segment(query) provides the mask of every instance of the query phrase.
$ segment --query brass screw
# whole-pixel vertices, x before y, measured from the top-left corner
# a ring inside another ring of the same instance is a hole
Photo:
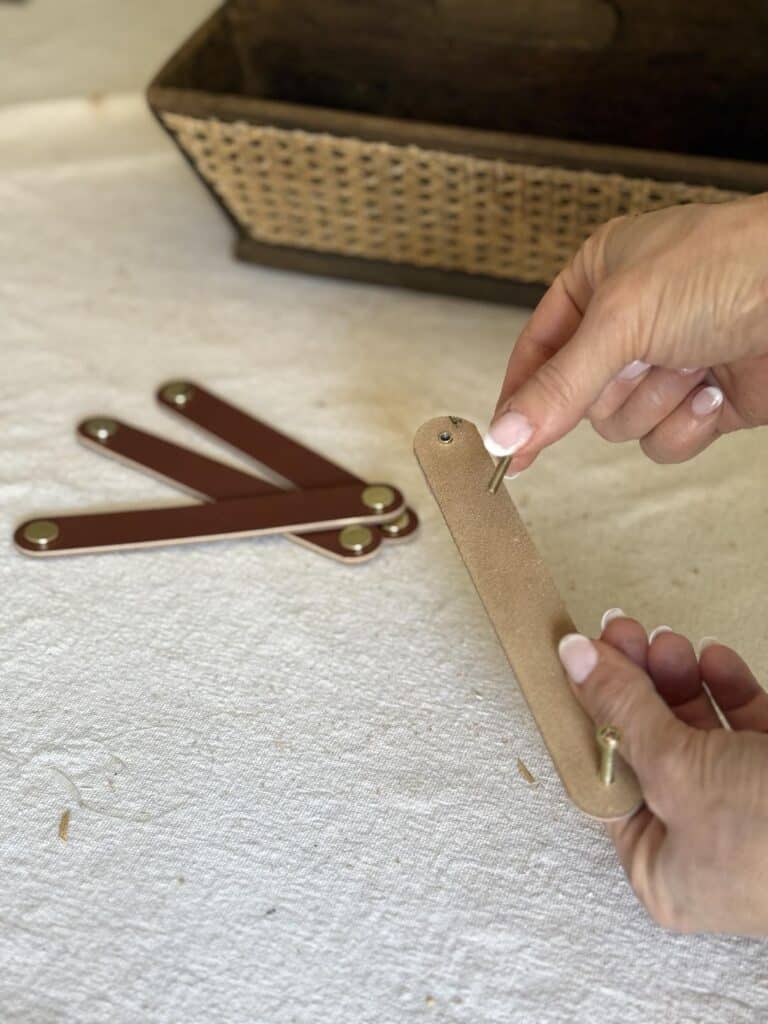
[[[24,539],[40,548],[45,548],[59,537],[59,529],[56,523],[50,520],[37,520],[27,524],[23,531],[23,535]]]
[[[86,434],[92,438],[103,442],[114,436],[118,429],[118,423],[113,419],[105,417],[95,417],[85,421],[83,425],[83,429]]]
[[[505,476],[512,459],[512,455],[508,455],[499,459],[488,486],[488,491],[492,494],[496,494]]]
[[[365,488],[362,493],[361,498],[364,504],[369,508],[376,512],[381,512],[393,504],[395,497],[395,493],[390,486],[383,485],[372,485]]]
[[[407,510],[393,522],[381,524],[380,528],[382,532],[389,536],[393,537],[397,536],[405,530],[410,525],[411,519],[409,512]]]
[[[599,728],[596,734],[596,739],[600,755],[600,764],[599,768],[601,781],[605,785],[611,785],[614,780],[614,774],[615,752],[622,738],[620,730],[616,726],[607,725]]]
[[[349,525],[339,532],[339,542],[344,549],[358,554],[362,553],[373,541],[373,533],[369,528],[361,525]]]
[[[163,398],[170,403],[180,407],[184,406],[193,398],[195,388],[190,383],[183,381],[175,381],[167,384],[163,387],[161,393]]]

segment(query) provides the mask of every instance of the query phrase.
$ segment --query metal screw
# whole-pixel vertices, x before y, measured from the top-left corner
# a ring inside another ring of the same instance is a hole
[[[402,515],[392,522],[381,524],[380,528],[382,532],[389,536],[395,537],[404,531],[410,525],[411,519],[409,512],[406,510]]]
[[[505,476],[512,459],[512,454],[499,459],[487,488],[491,494],[496,494]]]
[[[44,548],[57,539],[59,535],[59,529],[55,522],[48,520],[37,520],[27,524],[23,531],[23,535],[24,539],[40,548]]]
[[[600,764],[599,768],[601,781],[605,785],[611,785],[614,780],[614,770],[615,752],[622,738],[620,730],[614,726],[608,725],[599,728],[595,736],[600,754]]]
[[[439,433],[438,435],[438,439],[441,443],[446,444],[452,443],[453,439],[452,433],[446,430]]]
[[[364,489],[361,496],[362,502],[369,508],[377,512],[381,512],[393,504],[395,500],[395,493],[392,488],[386,485],[371,485]]]
[[[95,417],[84,422],[83,427],[84,432],[94,439],[104,442],[113,436],[118,431],[118,423],[114,419],[103,417]]]
[[[361,525],[350,525],[341,530],[339,537],[339,542],[344,549],[356,553],[362,553],[373,541],[373,533],[369,528]]]
[[[163,399],[177,406],[183,407],[191,400],[194,394],[194,388],[190,383],[182,381],[175,381],[167,384],[163,387],[161,392]]]

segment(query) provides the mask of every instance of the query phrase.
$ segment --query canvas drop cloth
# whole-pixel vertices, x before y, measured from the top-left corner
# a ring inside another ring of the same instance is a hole
[[[653,925],[634,899],[600,826],[583,818],[565,798],[505,661],[411,454],[412,433],[428,417],[451,411],[485,424],[523,311],[274,273],[230,260],[230,227],[135,96],[10,106],[0,113],[0,675],[0,1019],[5,1024],[394,1024],[429,1021],[451,1024],[751,1024],[768,1019],[766,943],[722,938],[672,937]],[[631,446],[608,446],[582,427],[511,486],[580,627],[595,632],[603,609],[617,604],[645,621],[733,642],[761,672],[766,664],[766,432],[728,438],[689,466],[657,468]],[[419,539],[352,570],[277,538],[38,562],[19,557],[9,543],[14,523],[37,513],[180,502],[174,490],[77,446],[72,427],[87,413],[110,413],[215,455],[221,451],[153,405],[153,387],[172,376],[193,377],[368,478],[394,481],[424,518]],[[520,757],[537,781],[531,786],[517,771]],[[65,811],[71,814],[66,842],[58,836]]]

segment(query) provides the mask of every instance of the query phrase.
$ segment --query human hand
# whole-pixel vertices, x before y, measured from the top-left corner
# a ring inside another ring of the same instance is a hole
[[[580,702],[597,726],[611,724],[622,730],[619,752],[636,771],[646,803],[634,816],[607,826],[632,887],[654,920],[673,931],[768,936],[768,697],[740,657],[727,647],[711,641],[697,658],[689,640],[670,631],[652,633],[650,644],[642,626],[616,609],[604,616],[605,627],[597,643],[575,633],[561,640],[559,653]],[[730,729],[723,728],[705,686],[729,723]]]
[[[492,455],[515,454],[509,474],[526,469],[542,449],[562,437],[586,416],[601,435],[609,441],[639,440],[645,453],[656,462],[680,462],[695,456],[723,433],[768,422],[768,194],[724,204],[679,206],[643,215],[611,220],[590,237],[548,290],[522,332],[512,353],[486,444]]]

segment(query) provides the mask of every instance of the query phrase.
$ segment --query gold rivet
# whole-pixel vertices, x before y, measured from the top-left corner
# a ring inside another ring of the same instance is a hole
[[[383,511],[387,508],[392,505],[395,500],[395,493],[392,488],[386,485],[372,485],[365,488],[361,496],[363,503],[369,508],[377,512]]]
[[[87,420],[83,425],[83,429],[86,434],[95,439],[101,441],[105,441],[114,436],[118,429],[118,424],[114,419],[103,417],[98,417]]]
[[[370,529],[361,525],[352,525],[344,528],[339,535],[339,541],[343,549],[357,553],[360,553],[368,547],[373,541],[373,535]]]
[[[607,725],[599,728],[596,734],[596,739],[600,755],[600,777],[603,784],[608,786],[614,782],[614,770],[615,752],[621,740],[621,732],[616,726]]]
[[[409,512],[406,510],[399,518],[389,523],[381,524],[380,528],[387,536],[397,536],[405,530],[410,525],[411,519]]]
[[[55,522],[48,520],[37,520],[27,524],[23,531],[23,535],[24,539],[40,548],[44,548],[57,539],[59,535],[59,529]]]
[[[190,401],[194,394],[194,388],[190,383],[182,381],[173,381],[164,386],[161,393],[163,398],[170,403],[180,407],[185,405]]]
[[[445,430],[438,434],[438,439],[441,443],[446,444],[452,443],[453,439],[453,434],[449,431]]]

